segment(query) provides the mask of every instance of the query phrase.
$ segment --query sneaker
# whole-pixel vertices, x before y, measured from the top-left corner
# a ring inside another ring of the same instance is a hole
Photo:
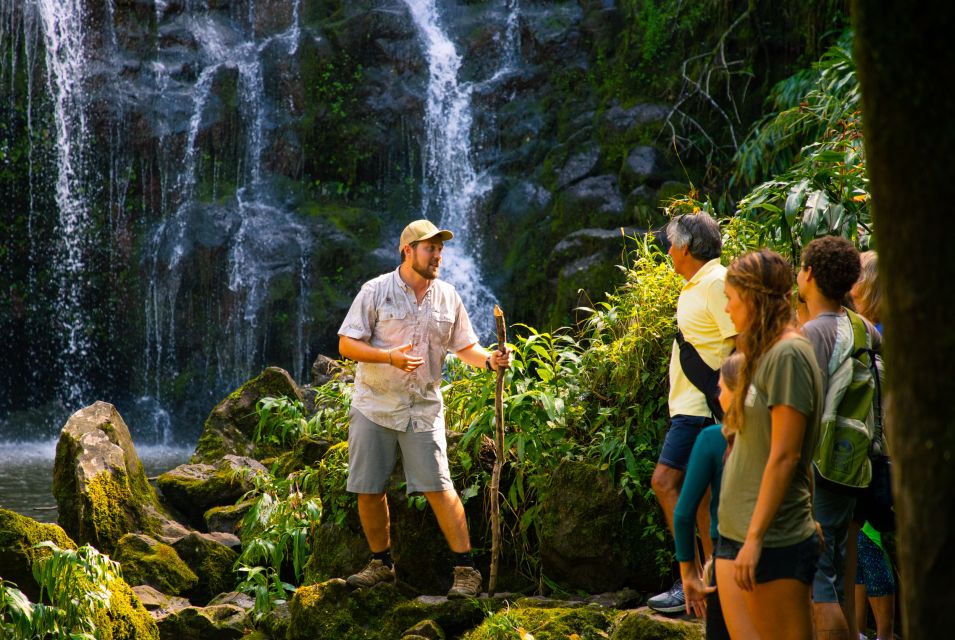
[[[348,585],[354,588],[367,588],[383,582],[395,583],[396,577],[394,568],[384,565],[382,561],[378,559],[372,559],[365,568],[359,572],[348,577],[346,581]]]
[[[669,591],[659,594],[648,599],[647,604],[652,610],[662,613],[681,613],[685,611],[685,596],[681,579],[677,580],[673,585]]]
[[[454,568],[454,581],[452,586],[447,595],[448,599],[459,598],[476,598],[481,590],[482,584],[482,575],[478,570],[472,567],[458,566]]]

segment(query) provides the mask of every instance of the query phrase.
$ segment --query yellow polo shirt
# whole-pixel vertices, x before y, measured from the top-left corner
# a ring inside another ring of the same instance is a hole
[[[683,286],[677,305],[677,323],[685,339],[695,347],[708,366],[717,369],[733,347],[733,338],[737,332],[725,309],[727,300],[724,290],[726,269],[716,258],[704,264]],[[669,404],[669,415],[711,416],[704,395],[684,375],[679,359],[679,347],[674,339],[669,372],[670,381]]]

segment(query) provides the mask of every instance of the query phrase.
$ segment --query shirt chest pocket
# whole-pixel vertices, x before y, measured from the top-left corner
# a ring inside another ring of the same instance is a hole
[[[386,304],[378,309],[377,330],[381,338],[386,344],[401,343],[410,321],[408,317],[409,313],[407,309],[395,304]]]
[[[431,335],[437,344],[446,348],[450,343],[451,335],[454,323],[454,316],[450,311],[438,310],[432,310],[431,314],[430,327]]]

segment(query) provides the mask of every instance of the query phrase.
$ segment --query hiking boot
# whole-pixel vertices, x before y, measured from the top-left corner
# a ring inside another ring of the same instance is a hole
[[[478,570],[472,567],[458,566],[454,568],[454,581],[452,586],[447,595],[448,599],[459,598],[476,598],[481,591],[482,583],[482,575]]]
[[[648,599],[647,604],[652,610],[662,613],[681,613],[685,611],[685,596],[681,579],[677,580],[673,585],[669,591],[659,594]]]
[[[393,567],[387,567],[380,559],[372,559],[365,568],[359,572],[348,577],[346,581],[348,585],[354,588],[364,588],[371,587],[383,582],[394,583],[396,579],[396,575]]]

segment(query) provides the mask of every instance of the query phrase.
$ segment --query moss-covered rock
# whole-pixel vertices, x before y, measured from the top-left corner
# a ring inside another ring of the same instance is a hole
[[[99,611],[94,618],[99,637],[105,640],[159,640],[159,633],[155,621],[128,584],[121,579],[114,582],[111,588],[110,605],[108,609]]]
[[[187,607],[164,616],[158,622],[160,640],[237,640],[245,635],[247,614],[243,608],[228,604],[203,607]]]
[[[341,525],[330,523],[323,523],[314,530],[311,539],[311,553],[305,567],[306,582],[321,582],[353,573],[362,567],[368,560],[370,551],[360,526],[352,526],[347,521]]]
[[[705,636],[704,626],[702,622],[696,620],[680,619],[673,619],[661,616],[644,607],[640,609],[620,613],[614,623],[610,636],[611,640],[704,640]]]
[[[149,585],[168,595],[176,596],[191,591],[198,584],[198,577],[180,557],[172,547],[142,534],[128,534],[119,539],[113,559],[121,563],[124,578],[130,585]]]
[[[238,582],[232,568],[238,556],[236,552],[206,534],[194,532],[173,543],[173,547],[181,558],[190,566],[198,577],[198,583],[188,595],[192,602],[205,605],[213,596],[232,591]]]
[[[312,640],[348,638],[361,638],[367,640],[391,640],[428,629],[438,637],[457,637],[483,620],[485,610],[497,610],[503,603],[492,600],[449,600],[443,597],[421,597],[414,600],[407,600],[394,585],[381,584],[369,589],[352,590],[341,578],[299,588],[290,602],[291,617],[287,640]]]
[[[62,430],[57,446],[54,467],[53,492],[58,505],[59,523],[70,536],[80,544],[90,543],[101,551],[111,554],[120,538],[127,533],[136,532],[159,535],[174,525],[160,505],[154,489],[149,483],[125,423],[115,407],[105,402],[98,402],[73,414]]]
[[[191,605],[187,598],[167,595],[148,585],[139,585],[131,587],[146,609],[156,619],[178,610],[185,608]]]
[[[405,631],[401,636],[402,640],[445,640],[446,636],[444,632],[436,622],[430,619],[426,619],[414,625]]]
[[[658,508],[647,503],[631,504],[610,482],[606,474],[588,463],[566,461],[556,469],[548,486],[541,491],[540,542],[543,574],[565,586],[594,593],[617,590],[626,585],[646,592],[660,587],[660,579],[655,569],[656,552],[663,549],[665,543],[644,539],[637,523],[641,510]]]
[[[17,584],[18,588],[32,600],[36,600],[40,593],[32,574],[32,567],[39,558],[50,555],[50,549],[34,547],[43,541],[51,541],[61,548],[68,549],[76,549],[76,545],[59,526],[51,524],[43,524],[27,517],[5,509],[0,509],[0,577]]]
[[[217,405],[207,418],[192,459],[193,463],[204,462],[213,464],[228,454],[250,457],[259,457],[269,452],[257,451],[252,440],[258,421],[256,405],[261,398],[289,396],[301,402],[303,398],[298,386],[286,371],[277,367],[268,367],[258,376],[244,384]]]
[[[342,638],[369,639],[381,637],[373,630],[396,604],[406,600],[392,584],[382,584],[370,589],[353,590],[341,579],[334,579],[325,582],[298,588],[289,604],[291,619],[288,632],[288,640],[329,640]]]
[[[247,500],[236,504],[213,507],[207,510],[203,515],[203,519],[207,531],[228,533],[235,534],[239,533],[241,522],[245,515],[255,502]]]
[[[577,608],[560,608],[512,607],[489,616],[477,627],[462,636],[466,640],[493,640],[502,636],[502,631],[509,637],[525,637],[516,632],[520,629],[533,635],[536,640],[564,640],[575,636],[581,638],[604,638],[612,624],[611,613],[601,609],[581,607]]]
[[[210,507],[232,505],[252,488],[251,475],[268,473],[267,469],[255,459],[231,454],[227,454],[213,464],[203,463],[181,465],[157,477],[157,484],[165,500],[172,506],[190,519],[195,526],[203,526],[205,513]]]

